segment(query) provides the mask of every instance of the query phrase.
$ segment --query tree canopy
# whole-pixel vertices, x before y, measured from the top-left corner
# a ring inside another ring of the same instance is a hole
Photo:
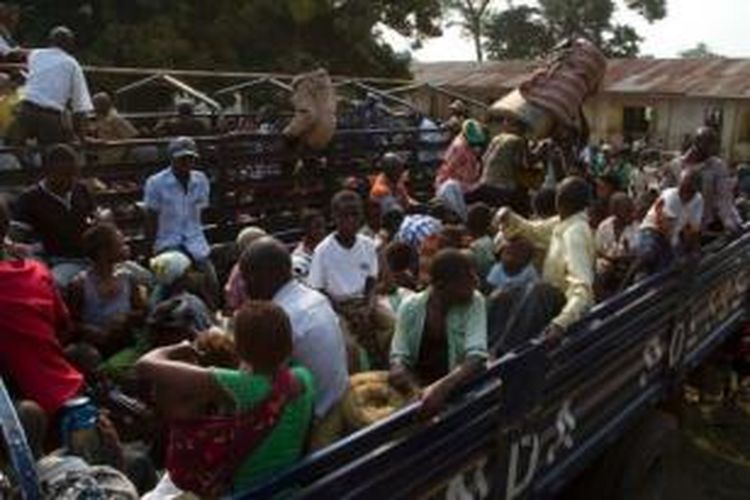
[[[535,57],[547,51],[558,42],[570,37],[585,36],[602,48],[609,57],[634,57],[638,55],[641,38],[632,26],[619,24],[614,21],[616,5],[614,0],[538,0],[537,6],[511,5],[505,10],[494,12],[487,22],[485,33],[486,39],[485,46],[490,56],[497,59]],[[627,7],[637,12],[650,22],[666,17],[666,0],[626,0]]]
[[[93,64],[282,71],[298,71],[321,65],[334,72],[356,75],[382,75],[403,76],[408,74],[409,55],[397,53],[380,38],[379,27],[384,25],[415,40],[438,34],[442,12],[441,0],[131,0],[126,2],[118,0],[30,0],[18,2],[24,11],[19,37],[28,44],[42,44],[46,32],[55,24],[67,24],[77,31],[82,58]]]
[[[520,6],[491,16],[487,23],[485,32],[487,37],[485,48],[490,58],[502,60],[507,59],[531,59],[539,57],[555,45],[555,38],[548,28],[539,8],[527,6]]]

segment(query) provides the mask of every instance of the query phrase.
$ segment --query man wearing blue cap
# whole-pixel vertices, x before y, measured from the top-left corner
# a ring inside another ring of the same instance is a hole
[[[202,211],[208,207],[210,198],[210,184],[206,174],[195,169],[199,157],[196,144],[190,137],[179,137],[171,141],[168,148],[171,161],[171,166],[148,178],[145,187],[144,203],[148,212],[147,237],[152,241],[155,255],[170,250],[178,250],[190,257],[195,267],[205,274],[207,289],[211,296],[207,297],[213,304],[217,300],[219,287],[215,271],[210,259],[210,248],[204,233],[201,218]]]

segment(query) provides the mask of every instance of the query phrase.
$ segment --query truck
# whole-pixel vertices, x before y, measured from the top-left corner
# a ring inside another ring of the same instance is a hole
[[[750,231],[705,247],[700,259],[684,262],[665,272],[637,283],[592,309],[587,316],[567,333],[563,344],[552,350],[535,340],[492,361],[484,372],[453,398],[442,412],[428,421],[419,419],[419,403],[414,403],[378,423],[353,434],[248,491],[237,493],[236,498],[388,498],[505,499],[550,498],[579,487],[577,498],[660,498],[664,484],[664,462],[678,424],[672,409],[687,376],[718,351],[746,319],[750,278]],[[300,209],[309,206],[324,207],[343,176],[372,174],[377,156],[386,150],[403,152],[412,168],[412,183],[430,185],[429,173],[434,165],[420,165],[420,151],[442,145],[420,141],[420,130],[340,131],[328,151],[301,155],[283,150],[281,136],[248,134],[200,141],[203,160],[214,189],[206,226],[217,255],[243,224],[259,222],[290,244],[299,234],[295,225]],[[99,165],[93,151],[88,151],[89,161],[84,175],[99,182],[98,202],[112,210],[137,252],[144,251],[138,229],[142,224],[136,205],[145,177],[162,166],[158,160],[148,164]],[[32,459],[4,386],[0,398],[2,432],[16,473],[14,478],[25,498],[38,498],[39,491]],[[34,171],[0,172],[0,185],[10,193],[34,181]],[[274,167],[258,174],[256,166]]]

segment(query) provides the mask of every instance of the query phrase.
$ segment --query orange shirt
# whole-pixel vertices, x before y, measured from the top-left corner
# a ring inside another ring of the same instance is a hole
[[[374,179],[370,194],[370,199],[378,203],[382,207],[383,201],[392,196],[404,210],[411,206],[413,202],[403,182],[403,177],[396,186],[392,186],[391,182],[383,172]]]

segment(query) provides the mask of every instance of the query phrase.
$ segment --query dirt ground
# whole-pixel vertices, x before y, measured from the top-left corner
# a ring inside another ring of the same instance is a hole
[[[738,408],[728,404],[711,412],[702,411],[697,407],[691,407],[685,411],[677,454],[672,465],[666,493],[666,500],[750,500],[750,415],[745,414]]]

